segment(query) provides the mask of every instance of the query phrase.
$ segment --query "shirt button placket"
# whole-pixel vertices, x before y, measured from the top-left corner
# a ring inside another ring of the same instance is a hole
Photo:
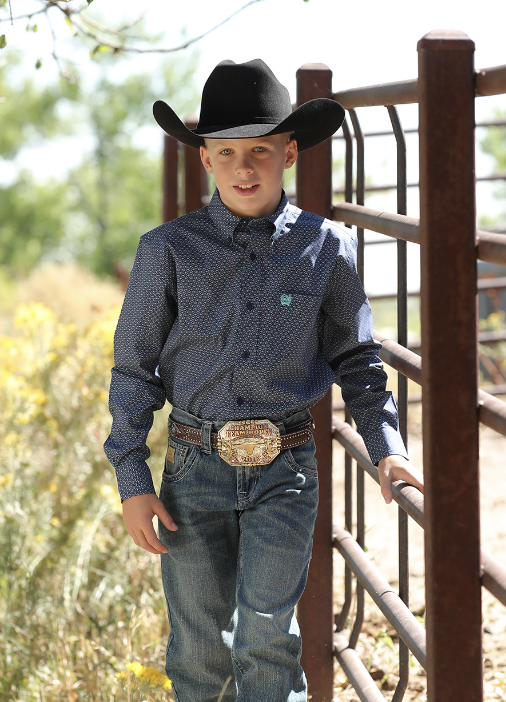
[[[257,252],[250,248],[245,250],[243,266],[243,276],[241,290],[241,297],[243,313],[240,325],[236,350],[237,358],[237,364],[234,376],[237,407],[243,410],[248,410],[247,414],[251,413],[252,408],[249,402],[250,390],[253,380],[251,372],[252,364],[255,354],[258,329],[258,306],[256,302],[257,293],[261,286],[261,268],[259,264]]]

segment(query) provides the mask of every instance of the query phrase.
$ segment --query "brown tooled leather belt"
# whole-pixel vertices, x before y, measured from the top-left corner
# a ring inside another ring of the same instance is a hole
[[[306,443],[313,436],[314,424],[311,417],[303,422],[292,426],[286,434],[280,435],[278,427],[266,419],[252,420],[230,421],[218,432],[211,432],[210,439],[212,448],[218,449],[221,457],[232,465],[264,465],[269,463],[283,450],[292,448]],[[201,429],[182,424],[171,419],[169,426],[170,435],[185,442],[201,446]]]

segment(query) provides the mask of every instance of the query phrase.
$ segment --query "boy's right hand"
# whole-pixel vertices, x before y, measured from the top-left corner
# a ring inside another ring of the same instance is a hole
[[[161,522],[171,531],[176,531],[178,528],[160,500],[155,493],[149,493],[129,497],[122,502],[123,519],[128,532],[136,544],[148,551],[156,554],[169,552],[167,548],[157,537],[153,524],[153,516],[158,516]]]

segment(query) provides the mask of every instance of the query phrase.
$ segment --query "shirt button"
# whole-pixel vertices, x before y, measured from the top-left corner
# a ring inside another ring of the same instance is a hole
[[[250,258],[252,261],[256,260],[256,253],[253,251],[251,251],[250,254]]]
[[[249,351],[245,350],[242,354],[242,358],[245,359],[249,358],[250,354]]]
[[[238,405],[242,405],[244,402],[244,398],[242,396],[238,396],[236,400]]]
[[[254,309],[254,303],[250,301],[248,301],[246,305],[247,309],[250,310]]]

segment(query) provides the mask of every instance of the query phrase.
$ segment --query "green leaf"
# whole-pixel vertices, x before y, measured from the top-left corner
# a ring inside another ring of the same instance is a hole
[[[32,28],[32,30],[34,33],[37,32],[38,28],[37,24],[34,24]]]
[[[87,4],[90,5],[93,0],[87,0]]]
[[[0,49],[6,48],[5,47],[7,43],[5,34],[4,34],[0,36]]]
[[[42,63],[41,59],[37,59],[35,66],[36,69],[39,69],[41,67]]]
[[[69,17],[67,15],[65,18],[65,21],[71,30],[73,30],[73,26],[71,21]]]

